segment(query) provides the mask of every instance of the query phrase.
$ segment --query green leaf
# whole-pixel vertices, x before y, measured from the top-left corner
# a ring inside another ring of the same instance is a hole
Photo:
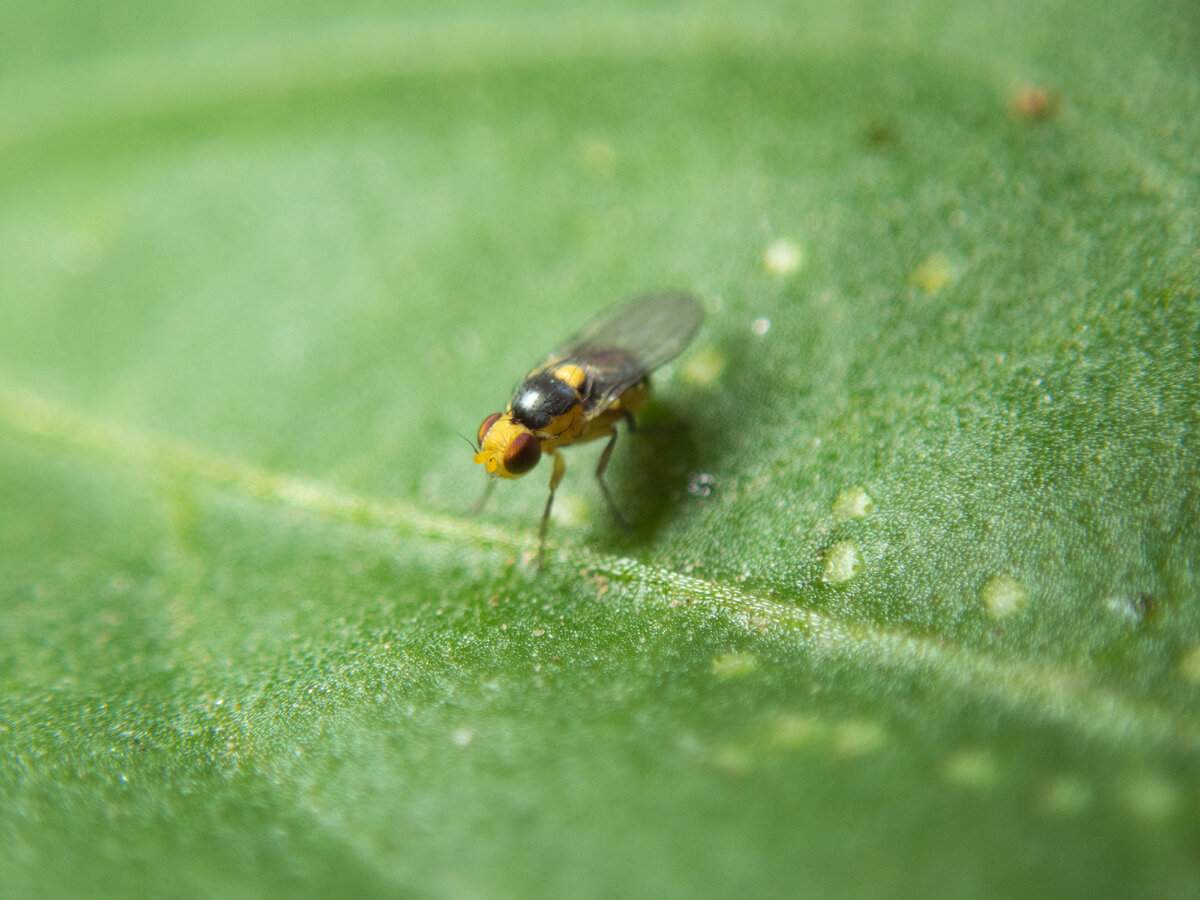
[[[1200,604],[1200,64],[1200,21],[1193,3],[1017,3],[998,8],[929,2],[608,7],[603,11],[331,8],[12,3],[0,50],[0,855],[4,896],[254,895],[615,896],[1185,896],[1200,893]],[[468,513],[483,478],[462,441],[557,341],[622,296],[670,286],[696,292],[708,318],[693,348],[655,377],[656,404],[617,448],[607,481],[634,529],[615,528],[591,476],[600,447],[568,447],[546,570],[532,563],[547,471],[501,485],[483,513]]]

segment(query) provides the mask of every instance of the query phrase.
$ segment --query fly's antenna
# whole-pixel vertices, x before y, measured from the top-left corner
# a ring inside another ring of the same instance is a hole
[[[479,451],[480,447],[477,443],[461,433],[456,431],[455,433],[465,441],[466,441],[471,448],[475,451]]]

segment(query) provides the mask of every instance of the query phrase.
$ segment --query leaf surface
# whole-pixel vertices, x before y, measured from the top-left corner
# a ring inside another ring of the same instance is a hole
[[[6,896],[250,895],[617,896],[1185,896],[1199,893],[1200,597],[1200,249],[1199,18],[1189,3],[951,5],[931,2],[608,8],[604,11],[344,8],[137,6],[29,5],[0,42],[0,458],[0,847]],[[621,437],[607,479],[633,530],[614,526],[591,477],[600,447],[568,448],[546,571],[531,563],[548,470],[500,486],[482,514],[467,513],[483,479],[463,442],[556,341],[623,296],[667,287],[695,291],[708,315],[694,346],[655,377],[655,400],[635,435]]]

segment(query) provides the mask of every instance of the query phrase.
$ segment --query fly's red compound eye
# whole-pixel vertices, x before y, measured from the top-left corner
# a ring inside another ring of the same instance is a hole
[[[504,452],[504,468],[513,475],[521,475],[533,469],[540,459],[541,453],[540,443],[534,435],[526,432],[516,435],[509,443]]]
[[[500,413],[494,413],[487,417],[480,426],[477,439],[477,445],[481,446],[485,436],[501,415]]]

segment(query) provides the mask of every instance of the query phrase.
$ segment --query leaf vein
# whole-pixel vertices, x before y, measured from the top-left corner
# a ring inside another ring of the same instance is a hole
[[[746,590],[583,548],[562,550],[559,557],[585,571],[640,585],[644,598],[666,606],[701,606],[750,635],[767,635],[792,646],[802,634],[802,649],[819,657],[865,665],[909,675],[926,674],[975,699],[999,703],[1013,713],[1068,727],[1086,737],[1114,744],[1158,744],[1192,752],[1200,750],[1200,723],[1102,686],[1085,673],[1018,660],[1001,659],[951,642],[885,628],[870,622],[841,618],[767,598]],[[214,454],[177,440],[145,434],[80,413],[5,382],[0,382],[0,419],[13,430],[121,464],[182,473],[240,495],[371,528],[395,530],[530,554],[536,545],[535,537],[471,520],[429,512],[404,501],[379,501],[318,482],[266,471],[248,463]]]

